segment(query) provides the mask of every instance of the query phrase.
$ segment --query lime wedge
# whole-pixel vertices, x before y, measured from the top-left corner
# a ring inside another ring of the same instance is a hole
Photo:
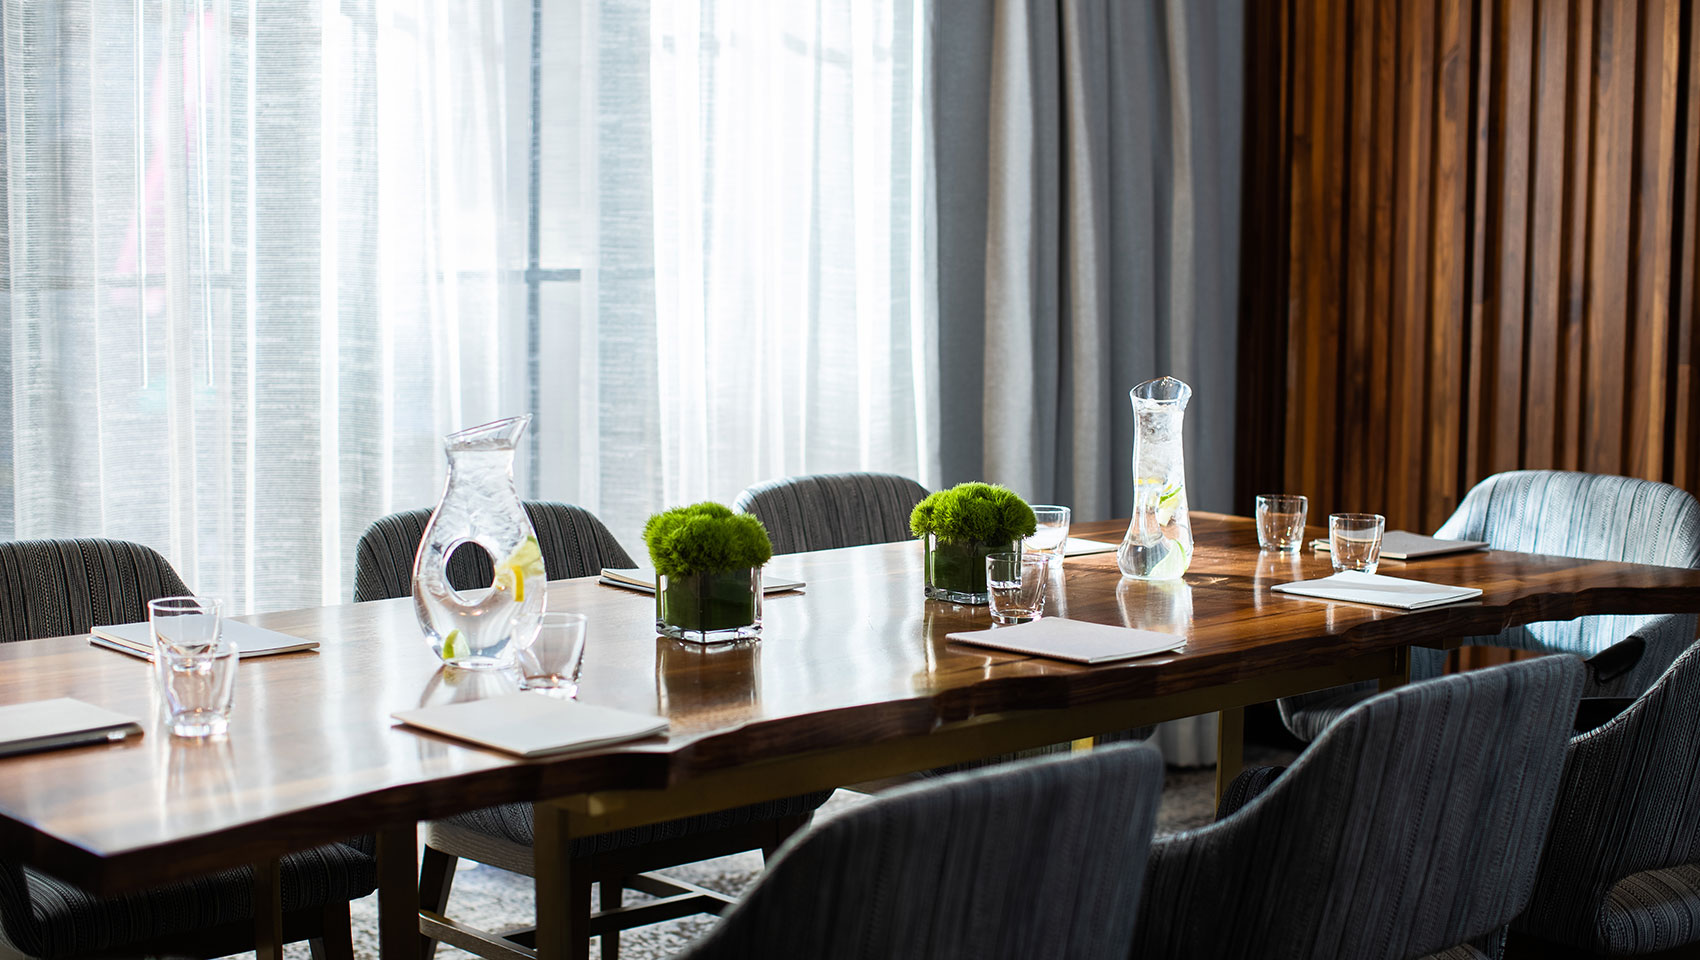
[[[1162,560],[1149,570],[1147,579],[1156,580],[1169,580],[1181,578],[1188,566],[1190,552],[1185,544],[1179,540],[1170,539],[1166,541],[1171,545]]]
[[[1179,506],[1182,492],[1184,488],[1182,484],[1174,484],[1163,492],[1158,499],[1155,517],[1157,523],[1160,527],[1170,522]]]
[[[459,636],[460,632],[458,629],[452,629],[444,639],[441,657],[446,660],[452,659],[456,656],[454,649],[455,642]]]

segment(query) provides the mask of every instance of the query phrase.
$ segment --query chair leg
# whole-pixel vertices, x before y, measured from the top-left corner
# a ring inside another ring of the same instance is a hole
[[[771,858],[791,835],[808,826],[812,821],[813,811],[796,816],[777,818],[771,822],[769,836],[762,846],[764,863]]]
[[[309,944],[313,960],[354,960],[350,908],[346,900],[324,906],[322,914],[320,936],[310,939]]]
[[[592,912],[591,894],[592,886],[590,871],[581,864],[575,870],[569,865],[569,881],[570,901],[569,908],[573,913],[573,937],[569,945],[569,956],[574,960],[589,960],[589,922]]]
[[[622,907],[625,884],[625,877],[604,877],[600,882],[600,910],[606,911]],[[600,951],[602,960],[618,960],[620,931],[610,930],[601,934],[601,946]]]
[[[426,845],[421,863],[419,897],[421,910],[441,915],[445,912],[455,874],[458,858]],[[421,957],[425,960],[432,960],[437,944],[436,940],[421,936]]]

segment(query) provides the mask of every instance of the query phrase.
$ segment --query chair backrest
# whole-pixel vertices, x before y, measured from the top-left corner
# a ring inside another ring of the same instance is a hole
[[[746,488],[734,502],[733,509],[756,516],[766,526],[775,554],[784,554],[910,540],[909,518],[915,506],[929,494],[925,487],[908,478],[891,474],[859,472],[791,477],[762,483]]]
[[[151,548],[130,542],[104,539],[63,539],[0,542],[0,643],[85,633],[93,626],[146,621],[148,601],[162,597],[187,595],[191,592],[168,562]],[[7,941],[38,956],[44,953],[41,928],[33,911],[28,883],[19,862],[0,858],[0,955]]]
[[[1472,488],[1454,513],[1436,533],[1440,537],[1486,540],[1492,548],[1581,558],[1686,567],[1700,566],[1700,502],[1687,492],[1669,484],[1624,477],[1561,471],[1511,471],[1488,477]],[[1634,696],[1646,688],[1695,637],[1697,621],[1692,614],[1672,617],[1611,615],[1533,624],[1506,630],[1493,645],[1593,655],[1632,635],[1641,634],[1648,644],[1641,664],[1608,690]],[[1646,635],[1650,626],[1658,636]]]
[[[99,538],[0,542],[0,642],[85,633],[93,626],[140,622],[147,619],[147,602],[163,597],[187,595],[191,592],[168,562],[149,546]]]
[[[1223,821],[1155,843],[1133,956],[1220,958],[1297,957],[1367,960],[1418,957],[1460,944],[1507,925],[1529,900],[1585,670],[1575,657],[1553,656],[1412,684],[1365,701],[1341,716],[1269,789]]]
[[[1597,928],[1606,894],[1624,878],[1645,871],[1700,863],[1700,778],[1695,761],[1700,752],[1700,644],[1691,645],[1643,695],[1610,722],[1574,738],[1569,745],[1550,834],[1529,908],[1514,926],[1546,939],[1577,945],[1599,943],[1605,932]]]
[[[595,575],[603,568],[622,568],[636,565],[601,521],[585,508],[555,502],[527,501],[524,505],[537,535],[548,579],[553,580]],[[420,509],[391,514],[372,523],[357,541],[354,600],[358,602],[411,596],[413,561],[432,511]],[[493,562],[485,551],[470,549],[458,551],[449,559],[449,580],[456,589],[471,589],[490,585],[494,576]]]
[[[1144,743],[1012,763],[942,778],[892,792],[840,814],[787,843],[752,891],[686,955],[693,960],[770,957],[990,960],[1041,957],[1126,959],[1163,777],[1160,753]]]

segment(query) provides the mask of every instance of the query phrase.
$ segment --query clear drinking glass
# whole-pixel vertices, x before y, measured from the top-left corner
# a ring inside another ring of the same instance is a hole
[[[237,644],[228,640],[215,640],[210,646],[191,652],[178,647],[156,642],[154,665],[163,696],[166,722],[174,736],[194,738],[218,736],[226,733],[233,705],[238,656]]]
[[[165,646],[187,654],[209,651],[216,645],[221,635],[221,605],[219,600],[192,596],[176,596],[156,599],[148,602],[150,633],[156,649]]]
[[[1033,505],[1032,509],[1035,515],[1036,527],[1034,534],[1023,541],[1023,550],[1048,554],[1059,557],[1063,556],[1071,520],[1071,511],[1069,507],[1057,505]]]
[[[521,688],[564,699],[576,697],[585,647],[587,619],[585,615],[573,613],[545,613],[535,641],[517,655],[522,677]]]
[[[1336,572],[1355,571],[1374,574],[1378,565],[1385,520],[1381,514],[1341,513],[1329,516],[1330,548],[1333,568]]]
[[[1030,552],[1018,553],[1003,552],[987,555],[987,584],[990,600],[990,611],[994,622],[1006,624],[1018,623],[1038,618],[1043,607],[1048,579],[1049,565],[1053,558],[1050,554]]]
[[[1264,494],[1256,496],[1256,523],[1260,550],[1284,553],[1296,553],[1302,545],[1309,501],[1304,495]]]

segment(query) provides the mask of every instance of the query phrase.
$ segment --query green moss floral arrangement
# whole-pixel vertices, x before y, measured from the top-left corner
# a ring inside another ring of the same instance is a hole
[[[761,567],[772,557],[772,545],[764,527],[755,516],[735,513],[721,503],[705,502],[671,509],[648,518],[642,535],[658,578],[656,597],[657,630],[664,636],[701,643],[727,642],[758,637],[761,627]]]
[[[1032,509],[1021,497],[1005,487],[981,482],[968,482],[929,495],[913,509],[910,519],[911,532],[926,543],[925,566],[925,596],[955,603],[984,604],[988,602],[985,557],[991,553],[1017,551],[1021,540],[1033,534],[1037,524]]]

